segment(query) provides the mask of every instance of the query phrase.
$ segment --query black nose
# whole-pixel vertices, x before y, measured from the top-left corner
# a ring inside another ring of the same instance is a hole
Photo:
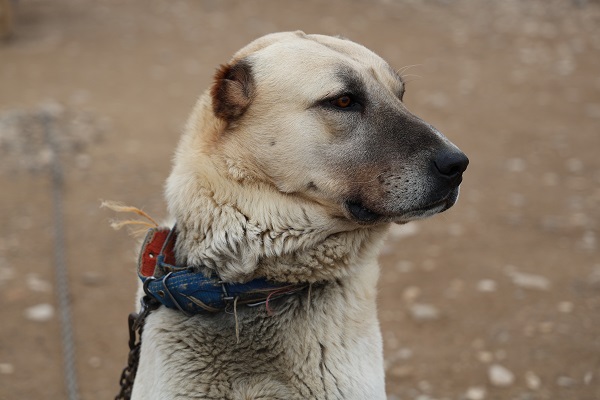
[[[461,177],[463,172],[465,171],[469,163],[469,160],[464,153],[458,150],[449,150],[438,153],[434,160],[435,167],[439,174],[448,179],[454,180]]]

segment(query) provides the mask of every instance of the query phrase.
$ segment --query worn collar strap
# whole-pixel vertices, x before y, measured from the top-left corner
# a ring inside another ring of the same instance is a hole
[[[138,264],[138,275],[143,283],[144,291],[168,308],[177,309],[188,315],[212,313],[223,311],[232,311],[236,305],[256,306],[262,304],[267,304],[271,300],[303,290],[308,285],[301,285],[278,283],[272,282],[265,279],[256,279],[243,284],[222,282],[217,277],[207,277],[196,269],[185,266],[177,266],[174,249],[177,234],[175,226],[173,229],[163,228],[154,228],[149,230],[142,246]]]

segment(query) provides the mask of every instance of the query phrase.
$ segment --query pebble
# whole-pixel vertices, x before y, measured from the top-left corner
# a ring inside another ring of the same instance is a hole
[[[423,392],[428,393],[433,389],[432,385],[428,381],[422,380],[423,381],[419,381],[417,385],[419,390]]]
[[[511,172],[523,172],[526,168],[526,164],[524,160],[520,158],[512,158],[506,161],[506,168]]]
[[[492,353],[488,351],[480,351],[477,353],[477,357],[480,362],[487,364],[493,361],[494,359],[494,357]]]
[[[33,273],[29,273],[26,277],[26,284],[29,290],[36,292],[46,293],[51,291],[52,285],[48,282],[40,278],[38,274]]]
[[[485,388],[481,387],[471,387],[466,391],[465,396],[466,400],[483,400],[485,399],[487,394]]]
[[[414,269],[414,265],[413,263],[409,261],[404,260],[397,263],[395,267],[395,270],[401,273],[406,273],[410,272]]]
[[[410,306],[409,310],[410,314],[414,320],[419,321],[429,321],[436,320],[440,317],[440,313],[438,309],[434,306],[430,304],[419,303],[415,303]]]
[[[495,292],[497,288],[497,284],[496,281],[489,279],[483,279],[485,280],[481,280],[478,282],[476,287],[478,291],[483,292]]]
[[[498,364],[492,364],[488,370],[488,377],[492,386],[503,387],[511,386],[514,382],[514,374],[508,369]]]
[[[557,186],[560,180],[559,176],[555,173],[549,172],[543,174],[542,178],[542,182],[547,186]]]
[[[25,318],[32,321],[39,322],[45,322],[51,320],[54,316],[54,308],[51,304],[43,303],[35,306],[30,307],[25,310]]]
[[[103,284],[105,280],[104,276],[100,273],[92,271],[87,271],[82,274],[82,275],[81,279],[83,284],[87,286],[99,286]]]
[[[422,394],[418,395],[415,399],[416,400],[432,400],[434,399],[429,396],[424,394]]]
[[[567,160],[565,164],[568,171],[572,173],[577,173],[581,172],[584,168],[584,164],[583,163],[580,159],[575,158],[571,158]]]
[[[595,233],[590,230],[585,232],[584,233],[580,241],[580,247],[585,250],[589,250],[592,251],[596,249],[597,245],[597,241]]]
[[[0,363],[0,374],[5,375],[9,375],[14,373],[15,369],[13,365],[9,363]]]
[[[390,370],[390,374],[395,377],[400,379],[405,378],[411,377],[413,375],[414,371],[413,367],[405,365],[400,365],[402,366],[397,366],[393,368]]]
[[[594,376],[594,373],[591,371],[587,371],[583,378],[584,385],[590,385],[593,380]]]
[[[102,363],[101,357],[93,356],[88,359],[88,364],[93,368],[97,368],[101,367]]]
[[[539,323],[539,331],[544,334],[548,334],[553,332],[555,329],[555,324],[551,321],[545,321]]]
[[[408,303],[412,303],[413,302],[419,297],[421,293],[421,289],[419,287],[413,286],[408,286],[403,292],[402,296],[404,300]]]
[[[544,291],[549,290],[551,285],[549,280],[545,277],[540,275],[519,272],[515,270],[509,270],[507,273],[512,280],[514,284],[520,287],[525,289],[538,290],[542,290]]]
[[[413,357],[413,351],[409,348],[400,348],[397,353],[397,357],[402,360],[407,360]]]
[[[541,379],[532,371],[527,371],[525,374],[525,378],[526,386],[531,390],[538,390],[541,386]]]
[[[576,382],[573,378],[566,376],[561,376],[559,377],[558,377],[556,382],[558,386],[563,387],[571,387],[575,385],[577,383]]]

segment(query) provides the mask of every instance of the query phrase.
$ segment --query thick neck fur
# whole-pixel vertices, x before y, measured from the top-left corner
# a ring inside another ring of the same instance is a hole
[[[179,263],[194,266],[204,266],[217,273],[222,280],[233,282],[243,282],[260,277],[282,282],[316,282],[342,278],[350,273],[353,268],[375,258],[379,247],[372,244],[382,241],[387,226],[362,228],[340,218],[331,217],[322,206],[296,196],[281,193],[268,183],[257,179],[247,179],[233,161],[211,151],[211,145],[224,128],[223,123],[215,119],[210,110],[210,99],[205,95],[196,106],[179,146],[173,171],[167,182],[167,198],[171,214],[175,217],[179,233],[176,250]]]

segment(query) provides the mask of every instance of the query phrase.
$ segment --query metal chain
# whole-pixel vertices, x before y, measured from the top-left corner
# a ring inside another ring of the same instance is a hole
[[[159,307],[161,303],[146,294],[141,301],[141,308],[139,313],[131,313],[128,318],[129,334],[129,346],[130,350],[127,364],[122,373],[120,379],[120,391],[114,400],[130,400],[139,363],[142,336],[144,324],[147,317],[151,312]]]
[[[61,330],[65,375],[65,381],[67,393],[69,400],[79,400],[79,395],[75,362],[75,348],[73,334],[73,326],[71,314],[69,284],[65,256],[65,242],[64,215],[63,200],[64,176],[59,157],[59,147],[55,137],[52,125],[52,115],[48,112],[43,112],[40,116],[44,131],[46,144],[51,152],[52,156],[51,174],[52,184],[54,228],[54,256],[58,303],[61,323]]]

